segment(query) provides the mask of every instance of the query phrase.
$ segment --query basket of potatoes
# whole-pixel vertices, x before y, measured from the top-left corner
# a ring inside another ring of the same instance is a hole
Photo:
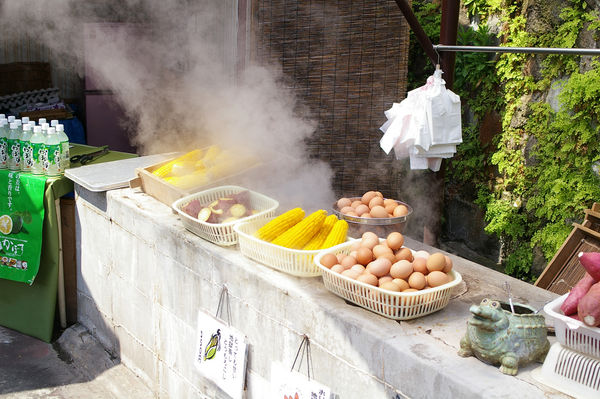
[[[404,246],[404,236],[398,232],[393,232],[383,239],[372,232],[365,232],[360,238],[322,251],[313,259],[321,270],[325,287],[335,294],[357,305],[391,319],[398,320],[408,320],[430,314],[444,308],[449,302],[452,289],[462,281],[461,275],[452,268],[452,260],[441,252],[431,253],[424,251],[414,251]]]

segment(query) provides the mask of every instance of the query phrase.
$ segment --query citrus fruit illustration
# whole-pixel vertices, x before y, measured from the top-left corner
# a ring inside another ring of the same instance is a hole
[[[19,216],[2,215],[0,218],[0,232],[4,234],[18,233],[22,229],[23,223],[23,219]]]

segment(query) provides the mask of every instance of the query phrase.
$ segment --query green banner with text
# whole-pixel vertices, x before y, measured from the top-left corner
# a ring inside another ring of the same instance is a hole
[[[44,197],[46,177],[5,170],[0,170],[0,278],[32,284],[39,269],[42,243],[42,234],[44,215]]]

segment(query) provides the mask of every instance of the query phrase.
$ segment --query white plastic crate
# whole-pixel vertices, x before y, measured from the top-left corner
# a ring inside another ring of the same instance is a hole
[[[190,231],[204,239],[221,246],[230,246],[235,245],[238,241],[238,234],[233,230],[236,223],[253,220],[262,220],[270,218],[274,216],[275,211],[279,205],[278,201],[256,192],[237,186],[220,186],[186,196],[177,200],[172,204],[172,208],[178,213],[184,226]],[[217,200],[246,190],[250,193],[250,205],[251,209],[256,210],[255,214],[238,219],[239,220],[223,223],[208,223],[197,219],[185,213],[182,209],[193,200],[198,199],[201,204],[207,204]]]
[[[462,281],[461,275],[453,270],[448,274],[452,280],[446,284],[433,288],[428,288],[415,292],[394,292],[386,290],[355,280],[333,271],[321,264],[321,257],[328,253],[338,254],[342,253],[348,254],[353,242],[346,242],[331,248],[323,250],[315,257],[314,262],[322,272],[324,284],[327,289],[337,295],[357,305],[388,318],[396,320],[410,320],[430,314],[444,308],[449,302],[452,289]]]
[[[569,348],[587,355],[600,359],[600,328],[587,326],[583,322],[576,320],[561,313],[560,307],[569,294],[565,294],[557,298],[551,302],[544,306],[544,310],[547,315],[553,319],[557,341],[563,345]]]
[[[239,247],[242,254],[249,258],[272,268],[295,276],[304,277],[312,277],[321,275],[321,271],[315,264],[313,260],[320,250],[311,250],[313,251],[291,249],[276,245],[260,239],[254,236],[254,233],[261,227],[269,221],[263,219],[261,220],[254,220],[236,224],[233,229],[238,233],[239,241]]]
[[[551,347],[547,355],[542,367],[533,370],[532,375],[535,379],[542,383],[576,398],[583,399],[595,399],[600,398],[600,360],[572,350],[556,342]]]

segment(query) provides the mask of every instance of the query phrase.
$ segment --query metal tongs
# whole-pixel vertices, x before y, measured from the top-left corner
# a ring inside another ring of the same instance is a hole
[[[80,163],[81,165],[85,165],[90,162],[99,157],[109,152],[108,145],[104,145],[98,150],[90,153],[77,155],[70,157],[70,162],[73,163]]]

